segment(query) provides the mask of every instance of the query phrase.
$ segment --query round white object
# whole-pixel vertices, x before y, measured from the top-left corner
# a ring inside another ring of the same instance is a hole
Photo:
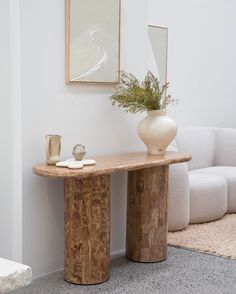
[[[72,158],[65,160],[68,162],[75,162],[76,160]]]
[[[86,159],[81,161],[83,165],[87,166],[90,165],[95,165],[96,163],[97,162],[93,159]]]
[[[175,121],[166,115],[166,110],[156,110],[152,111],[147,111],[148,115],[138,123],[138,133],[140,137],[146,146],[149,154],[158,155],[166,154],[165,153],[167,147],[176,136],[177,129]]]
[[[68,167],[68,164],[70,164],[66,161],[59,161],[61,162],[57,162],[56,165],[58,167]]]
[[[79,169],[83,168],[84,165],[80,162],[76,161],[74,162],[72,162],[68,163],[67,167],[70,169]]]

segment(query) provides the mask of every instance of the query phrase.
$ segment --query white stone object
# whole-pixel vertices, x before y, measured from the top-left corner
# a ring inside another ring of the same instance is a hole
[[[162,155],[166,153],[166,149],[171,142],[176,136],[177,130],[176,124],[174,120],[167,116],[166,110],[156,110],[152,111],[147,111],[148,115],[138,123],[138,133],[140,137],[146,146],[149,154],[156,155]]]
[[[61,161],[57,163],[56,164],[57,167],[63,167],[72,168],[76,168],[78,167],[76,166],[80,166],[78,168],[81,168],[84,166],[86,166],[95,165],[96,163],[97,162],[93,159],[87,159],[79,161],[78,161],[74,159],[68,159],[65,161]],[[82,164],[82,167],[81,166]],[[72,167],[69,167],[70,166]]]
[[[95,165],[96,163],[97,162],[93,159],[85,159],[81,161],[84,166]]]
[[[71,162],[65,161],[59,161],[61,162],[57,162],[56,165],[58,167],[68,167],[68,164]]]
[[[32,279],[32,271],[30,267],[29,266],[18,263],[8,260],[1,258],[0,259],[0,293],[6,293],[22,287],[26,286],[30,284]]]
[[[70,162],[67,167],[70,169],[79,169],[83,168],[84,165],[80,162],[76,161],[74,162]]]
[[[74,159],[67,159],[66,162],[81,162],[84,166],[91,165],[95,165],[96,163],[97,162],[93,159],[86,159],[79,161],[78,161]]]

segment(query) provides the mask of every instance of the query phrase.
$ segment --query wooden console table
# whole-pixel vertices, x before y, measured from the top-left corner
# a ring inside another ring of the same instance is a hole
[[[70,282],[80,284],[95,284],[105,282],[109,277],[110,241],[110,174],[117,172],[123,172],[128,171],[128,187],[126,253],[128,259],[143,262],[156,262],[166,259],[167,243],[167,209],[168,169],[170,164],[185,162],[191,159],[191,155],[169,152],[162,156],[155,156],[140,152],[105,156],[95,157],[97,164],[93,166],[87,166],[80,170],[74,170],[44,165],[37,165],[33,167],[33,172],[40,176],[59,178],[64,178],[64,206],[65,212],[64,216],[65,228],[64,267],[64,279]]]

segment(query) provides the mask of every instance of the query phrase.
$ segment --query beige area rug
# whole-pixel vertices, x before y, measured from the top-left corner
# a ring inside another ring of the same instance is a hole
[[[236,259],[236,214],[227,214],[221,219],[217,221],[202,224],[190,225],[183,231],[173,232],[168,232],[168,243],[173,246],[185,248],[207,253],[232,259]]]

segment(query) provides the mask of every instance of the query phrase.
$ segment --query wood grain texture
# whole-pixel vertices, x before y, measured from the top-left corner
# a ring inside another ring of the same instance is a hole
[[[33,172],[40,176],[60,178],[68,178],[72,177],[83,178],[94,176],[109,174],[116,172],[120,172],[152,167],[156,166],[160,166],[183,162],[191,160],[191,156],[187,154],[183,154],[175,152],[168,152],[164,155],[150,155],[145,152],[137,152],[133,153],[129,153],[112,155],[93,157],[97,162],[95,166],[86,166],[80,170],[71,170],[67,168],[62,168],[54,166],[41,165],[37,165],[33,167]]]
[[[65,179],[64,186],[64,190],[65,232],[64,263],[64,278],[69,282],[80,284],[95,284],[105,282],[109,277],[110,240],[110,175],[94,177],[81,180],[74,178]]]
[[[33,172],[41,176],[57,178],[65,178],[65,197],[64,201],[65,209],[65,226],[64,277],[69,282],[86,285],[101,283],[107,280],[109,276],[110,202],[110,173],[129,171],[128,189],[127,230],[127,257],[133,260],[147,262],[162,260],[166,258],[167,240],[167,202],[168,168],[169,164],[184,162],[191,159],[191,155],[174,152],[167,152],[164,156],[149,155],[144,152],[138,152],[96,157],[97,165],[84,167],[81,171],[44,165],[37,165],[33,167]]]
[[[167,256],[167,203],[168,181],[168,166],[159,166],[150,168],[142,169],[135,171],[129,171],[128,176],[127,224],[126,249],[126,254],[128,259],[141,262],[155,262],[164,260]]]

